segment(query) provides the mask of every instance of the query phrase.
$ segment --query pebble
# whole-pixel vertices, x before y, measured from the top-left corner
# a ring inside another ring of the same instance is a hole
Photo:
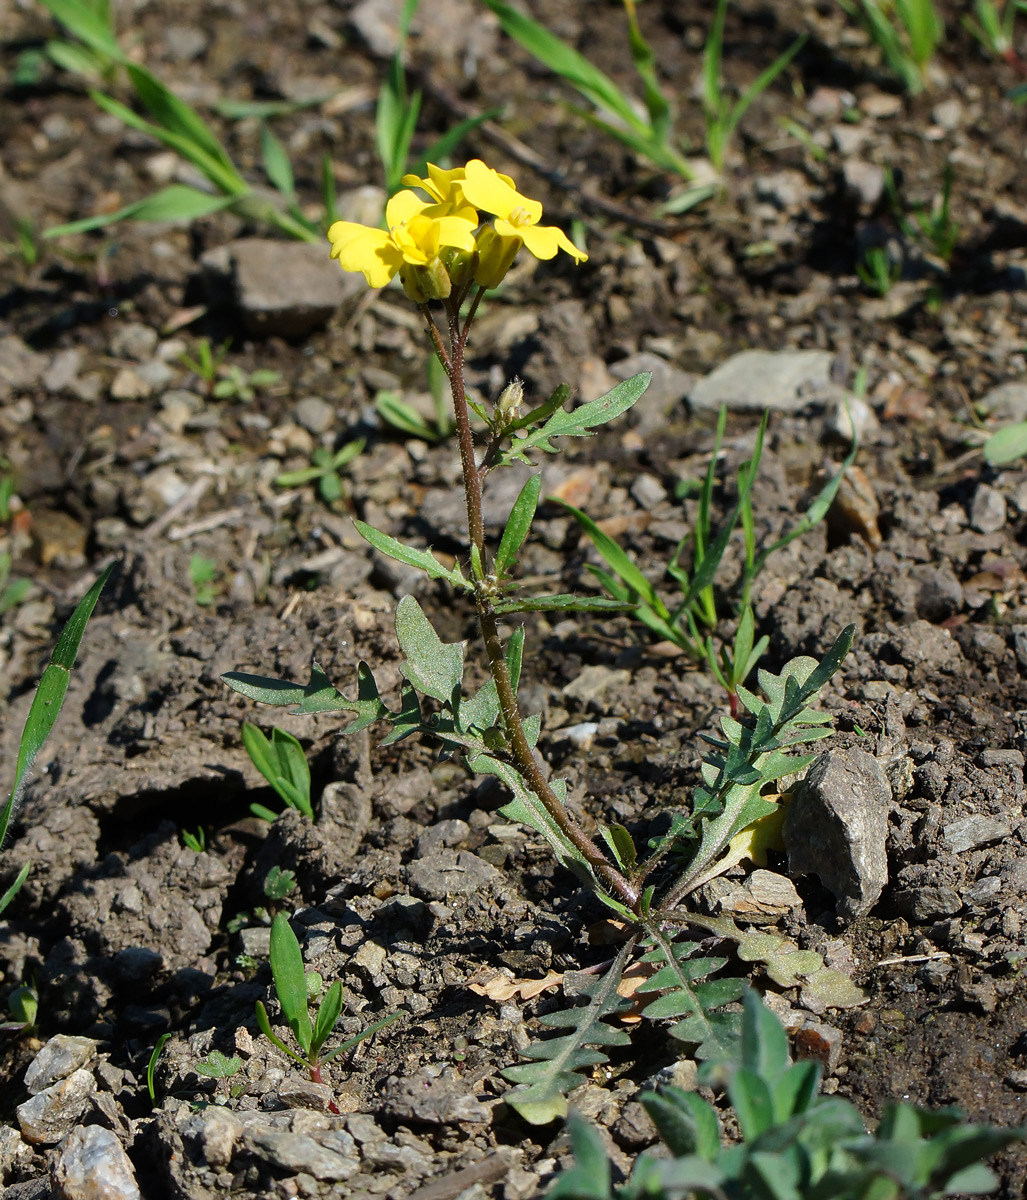
[[[270,928],[263,926],[242,928],[239,932],[240,945],[242,953],[254,959],[261,960],[268,957],[270,949]]]
[[[242,1143],[249,1152],[283,1170],[293,1173],[304,1172],[323,1182],[345,1181],[358,1171],[360,1163],[353,1137],[344,1130],[338,1129],[318,1132],[316,1137],[301,1133],[271,1128],[248,1127],[243,1130]]]
[[[122,367],[116,374],[111,384],[109,392],[111,398],[115,400],[136,400],[148,397],[153,389],[150,383],[144,380],[136,370],[130,367]]]
[[[876,118],[885,118],[899,114],[903,107],[903,97],[897,94],[892,93],[876,92],[860,98],[860,109],[868,116]]]
[[[843,1042],[842,1033],[837,1029],[817,1021],[808,1021],[792,1035],[798,1058],[815,1058],[823,1064],[827,1072],[833,1073],[839,1064]]]
[[[191,61],[200,57],[206,51],[208,44],[207,34],[196,25],[176,25],[165,26],[163,33],[164,49],[169,58],[183,62]]]
[[[985,414],[1003,422],[1018,422],[1027,420],[1027,383],[1011,380],[990,389],[978,402],[977,407]]]
[[[81,352],[75,348],[69,348],[56,353],[42,376],[42,382],[45,389],[51,394],[60,392],[70,387],[77,377],[82,361]]]
[[[60,1034],[51,1038],[36,1055],[25,1074],[24,1083],[30,1094],[35,1095],[59,1080],[86,1066],[96,1056],[97,1042],[91,1038]]]
[[[633,482],[630,488],[630,494],[639,506],[648,511],[658,506],[667,500],[667,491],[653,474],[641,473]]]
[[[416,842],[416,853],[418,857],[424,857],[443,847],[450,848],[466,841],[470,835],[470,827],[466,821],[455,818],[447,818],[435,822],[419,835]]]
[[[133,1166],[116,1134],[100,1125],[78,1126],[59,1145],[51,1170],[54,1200],[141,1200],[141,1193],[137,1183]]]
[[[290,1076],[277,1088],[277,1095],[280,1102],[288,1108],[300,1108],[323,1112],[328,1112],[334,1100],[334,1091],[329,1085],[316,1083],[307,1078]]]
[[[941,835],[943,845],[949,850],[955,853],[963,853],[1007,838],[1013,833],[1009,823],[997,818],[977,814],[957,819],[943,826]]]
[[[58,1142],[76,1126],[89,1108],[89,1098],[96,1089],[96,1082],[91,1072],[85,1069],[77,1069],[65,1078],[40,1091],[15,1109],[22,1134],[26,1141],[51,1145]]]
[[[161,410],[157,418],[162,427],[171,433],[179,434],[184,431],[188,423],[203,407],[202,399],[194,393],[181,389],[174,389],[165,393],[161,398]]]
[[[574,725],[562,728],[556,731],[558,735],[566,738],[580,750],[587,750],[591,748],[600,729],[600,724],[595,722],[583,722]]]
[[[414,861],[407,869],[408,881],[413,892],[425,900],[444,900],[452,896],[471,895],[490,885],[499,885],[506,878],[499,870],[476,855],[466,850],[457,851],[440,848],[428,856]]]
[[[888,880],[886,844],[891,791],[882,767],[873,756],[857,748],[842,752],[827,752],[818,758],[796,790],[785,819],[783,832],[791,874],[816,874],[827,889],[836,897],[839,914],[850,919],[867,912],[879,898]]]
[[[451,1069],[432,1064],[411,1075],[400,1078],[393,1076],[387,1080],[382,1097],[384,1109],[390,1116],[415,1120],[434,1125],[444,1125],[462,1122],[483,1123],[490,1121],[491,1110],[476,1099],[470,1083]]]
[[[688,402],[694,410],[718,411],[723,405],[732,411],[761,412],[765,409],[789,412],[801,411],[816,400],[816,392],[829,384],[833,355],[826,350],[788,350],[782,351],[746,350],[732,356],[696,383],[687,395]]]
[[[849,124],[839,124],[832,127],[830,131],[831,137],[837,149],[842,156],[847,159],[859,153],[870,139],[870,131],[862,126]]]
[[[31,350],[18,336],[8,335],[0,338],[0,403],[10,399],[15,392],[26,390],[38,382],[47,366],[46,356]]]
[[[952,132],[959,128],[963,122],[964,116],[964,108],[962,103],[958,98],[954,97],[935,104],[931,111],[932,120],[945,132]]]
[[[84,566],[86,544],[88,535],[87,530],[69,514],[59,510],[38,508],[33,510],[31,530],[32,540],[41,565],[46,566],[53,564],[71,569]]]
[[[846,159],[843,168],[843,178],[846,190],[863,208],[872,209],[878,204],[884,192],[886,179],[884,170],[880,165],[855,158]]]
[[[157,331],[150,326],[134,322],[118,326],[112,335],[110,343],[110,350],[113,357],[144,362],[152,357],[157,347],[158,339]]]
[[[367,789],[345,781],[328,784],[323,790],[320,801],[319,823],[330,831],[330,837],[334,850],[343,858],[354,857],[372,822],[372,804]],[[359,565],[366,560],[361,555],[357,560]]]
[[[165,508],[170,507],[185,495],[189,486],[172,466],[161,466],[148,473],[142,480],[142,489],[145,494]]]
[[[614,669],[601,664],[593,664],[585,667],[576,678],[562,689],[562,695],[579,701],[584,704],[600,701],[610,689],[620,690],[628,686],[632,675],[627,669]]]
[[[924,566],[914,570],[914,575],[920,582],[916,602],[916,610],[919,617],[934,624],[940,624],[961,611],[964,604],[963,586],[947,564],[938,568],[931,566]]]
[[[972,527],[980,533],[994,533],[1005,527],[1007,516],[1007,508],[1005,499],[1002,493],[986,484],[980,484],[975,491],[970,510],[970,519]]]
[[[826,433],[844,443],[851,444],[854,440],[860,444],[865,444],[872,439],[880,429],[880,424],[873,409],[866,400],[858,396],[850,395],[843,399],[839,399],[827,420],[825,427]]]
[[[311,396],[301,399],[296,405],[294,411],[295,422],[315,435],[323,434],[330,428],[335,420],[335,408],[320,397],[316,396]]]
[[[214,1168],[227,1167],[231,1161],[236,1144],[242,1136],[243,1125],[233,1112],[216,1105],[211,1105],[190,1117],[183,1133],[197,1137],[201,1144],[205,1161]]]

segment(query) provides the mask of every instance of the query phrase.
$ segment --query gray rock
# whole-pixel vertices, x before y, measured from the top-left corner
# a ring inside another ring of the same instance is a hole
[[[450,1069],[428,1066],[411,1076],[400,1078],[393,1076],[386,1083],[383,1096],[384,1109],[391,1116],[436,1125],[444,1125],[462,1122],[484,1123],[490,1120],[490,1109],[476,1099],[469,1083]]]
[[[231,1161],[237,1144],[242,1135],[243,1125],[233,1112],[217,1105],[211,1105],[201,1111],[191,1115],[183,1129],[183,1136],[199,1142],[205,1162],[216,1169],[227,1167]]]
[[[227,277],[246,330],[253,335],[301,338],[322,327],[339,310],[349,311],[368,290],[362,275],[342,271],[320,245],[245,237],[218,249],[220,253],[205,255],[201,261],[208,273],[208,285],[217,294],[217,286]]]
[[[952,821],[943,826],[941,835],[943,845],[952,852],[962,853],[1008,838],[1013,830],[1008,822],[981,814],[976,814]]]
[[[897,893],[894,897],[896,906],[902,914],[917,922],[921,922],[953,915],[959,912],[964,906],[963,899],[954,888],[945,886],[933,887],[929,886],[905,890]]]
[[[43,387],[50,393],[57,393],[70,387],[77,377],[82,360],[81,352],[75,348],[69,348],[56,353],[42,376]]]
[[[26,1141],[51,1145],[58,1142],[76,1126],[89,1108],[89,1097],[96,1089],[96,1082],[90,1071],[80,1068],[67,1077],[42,1090],[15,1109],[22,1134]]]
[[[393,57],[399,43],[399,26],[400,6],[393,0],[362,0],[350,11],[349,22],[353,29],[369,49],[379,58],[386,59]]]
[[[864,398],[854,395],[849,395],[844,398],[839,399],[826,423],[825,431],[840,441],[851,444],[854,439],[863,445],[872,438],[880,428],[880,424],[874,411]]]
[[[695,376],[682,370],[651,351],[641,351],[609,365],[609,373],[620,382],[643,372],[651,372],[652,378],[646,390],[629,412],[630,419],[635,423],[641,432],[652,432],[662,427],[673,409],[684,400],[695,383]]]
[[[293,1075],[285,1079],[276,1091],[280,1102],[288,1108],[300,1108],[327,1113],[335,1099],[332,1088],[326,1084],[313,1082],[309,1079]]]
[[[999,491],[985,484],[980,484],[975,491],[971,505],[970,518],[972,527],[981,533],[994,533],[1005,527],[1007,516],[1007,508],[1005,499]]]
[[[156,350],[159,335],[152,327],[136,322],[119,325],[112,335],[110,345],[111,353],[114,357],[142,362],[149,360]]]
[[[97,1053],[97,1042],[90,1038],[59,1034],[51,1038],[37,1054],[25,1072],[24,1083],[30,1095],[36,1095],[60,1079],[66,1078],[74,1072],[90,1063]]]
[[[0,1125],[0,1179],[5,1179],[11,1176],[19,1165],[32,1157],[32,1150],[24,1141],[18,1131],[9,1125]]]
[[[888,881],[886,846],[891,790],[882,767],[873,756],[857,748],[844,752],[827,752],[817,759],[796,791],[786,817],[783,830],[791,874],[816,874],[836,898],[839,914],[852,919],[869,910],[878,899]]]
[[[196,25],[181,25],[177,24],[165,27],[163,34],[165,50],[170,58],[183,62],[191,61],[199,57],[206,51],[208,44],[207,34]]]
[[[717,410],[723,405],[734,411],[760,412],[768,408],[778,411],[797,412],[816,401],[816,394],[830,383],[830,373],[833,356],[825,350],[794,350],[775,352],[748,349],[733,356],[721,364],[693,386],[688,395],[689,405],[696,410]]]
[[[578,676],[562,689],[562,695],[568,698],[575,699],[584,704],[599,700],[611,689],[622,689],[630,682],[631,674],[628,670],[611,668],[601,664],[594,664],[584,668]]]
[[[932,119],[939,127],[947,132],[953,132],[963,123],[965,110],[961,101],[954,97],[935,104],[931,111]]]
[[[915,569],[914,573],[920,584],[916,601],[917,616],[938,625],[962,610],[964,602],[963,587],[947,565],[940,568],[928,566]]]
[[[309,396],[302,399],[295,405],[295,422],[316,436],[325,432],[332,426],[336,415],[334,407],[318,396]]]
[[[40,380],[48,364],[45,356],[33,351],[16,335],[8,335],[0,338],[0,402],[4,402],[19,393],[33,386]]]
[[[336,782],[327,785],[323,790],[320,803],[320,823],[331,830],[331,840],[334,847],[341,856],[348,858],[354,856],[370,827],[372,819],[372,799],[367,789],[348,782]]]
[[[1008,381],[992,388],[979,400],[977,406],[984,414],[995,418],[1003,422],[1019,422],[1027,419],[1027,383],[1020,381]]]
[[[243,953],[254,959],[260,960],[268,957],[270,949],[270,928],[262,926],[254,926],[241,929],[239,935],[241,949]]]
[[[439,849],[426,858],[416,860],[408,867],[408,879],[411,889],[425,900],[443,900],[451,896],[470,895],[492,884],[497,884],[505,880],[502,872],[471,852]]]
[[[648,511],[663,503],[667,498],[667,493],[658,479],[649,473],[641,473],[633,482],[630,488],[630,494],[639,506]]]
[[[132,1165],[116,1133],[99,1125],[78,1126],[65,1137],[58,1147],[51,1171],[55,1200],[140,1200],[141,1194]]]
[[[242,1143],[250,1152],[275,1166],[293,1173],[305,1172],[324,1182],[347,1180],[358,1171],[360,1164],[353,1138],[342,1129],[319,1132],[316,1136],[284,1130],[251,1126],[244,1129]]]
[[[872,209],[877,205],[883,194],[885,186],[885,171],[880,165],[855,158],[848,158],[843,165],[843,178],[846,190],[859,205],[867,209]]]
[[[429,826],[417,837],[416,851],[418,858],[424,858],[440,848],[457,846],[470,836],[470,827],[467,822],[456,818],[446,818],[438,821]]]

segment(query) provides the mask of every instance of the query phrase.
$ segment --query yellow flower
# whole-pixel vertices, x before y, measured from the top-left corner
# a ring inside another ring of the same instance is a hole
[[[464,169],[464,178],[459,185],[464,198],[472,205],[494,215],[494,230],[502,238],[519,238],[531,254],[540,259],[552,259],[561,248],[579,262],[587,260],[587,254],[576,247],[558,227],[538,225],[542,212],[542,204],[522,195],[515,188],[511,179],[491,169],[483,161],[475,159],[467,163]]]
[[[428,267],[438,259],[440,247],[452,247],[472,252],[475,248],[474,233],[478,221],[476,212],[465,204],[455,213],[447,205],[423,202],[412,191],[401,191],[391,198],[386,208],[387,231],[345,221],[337,221],[328,229],[328,237],[332,244],[331,256],[337,259],[343,270],[362,272],[372,288],[383,287],[400,271],[408,267]]]
[[[474,282],[485,288],[497,287],[506,274],[523,244],[538,259],[552,259],[561,248],[580,262],[587,260],[587,254],[576,247],[558,227],[538,225],[542,212],[542,204],[517,192],[513,179],[490,168],[482,160],[472,160],[463,168],[444,170],[428,163],[428,178],[423,179],[413,175],[404,176],[402,183],[423,189],[439,206],[456,213],[479,207],[495,217],[494,223],[479,230],[476,240],[479,261]]]

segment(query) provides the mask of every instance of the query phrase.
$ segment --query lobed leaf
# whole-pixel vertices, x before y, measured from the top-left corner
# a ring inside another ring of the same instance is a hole
[[[455,708],[462,680],[464,651],[462,643],[444,644],[414,597],[405,595],[398,604],[395,619],[396,634],[401,648],[407,659],[401,668],[403,674],[417,689],[426,695]]]

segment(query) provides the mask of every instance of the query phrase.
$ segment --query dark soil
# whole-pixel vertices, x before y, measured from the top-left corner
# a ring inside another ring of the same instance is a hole
[[[4,917],[2,993],[34,981],[40,996],[38,1031],[2,1034],[3,1116],[16,1131],[26,1065],[54,1033],[97,1038],[96,1089],[80,1120],[113,1129],[127,1148],[145,1196],[538,1196],[567,1149],[560,1128],[529,1129],[502,1102],[505,1068],[561,994],[491,999],[486,984],[496,969],[527,981],[601,962],[588,930],[603,913],[534,835],[499,816],[503,793],[424,745],[339,737],[338,721],[257,710],[219,682],[231,668],[306,680],[312,655],[345,692],[363,659],[392,697],[400,679],[391,612],[413,590],[445,639],[464,638],[477,665],[472,614],[441,587],[373,554],[353,530],[352,516],[455,556],[463,552],[457,448],[408,440],[382,426],[372,402],[383,387],[425,403],[427,348],[402,293],[388,290],[300,338],[249,338],[243,311],[212,294],[200,257],[238,237],[268,233],[223,213],[186,227],[132,225],[43,244],[34,265],[11,252],[0,266],[0,449],[20,500],[0,534],[31,594],[0,618],[2,753],[9,778],[31,695],[61,625],[104,563],[121,560],[87,633],[66,705],[16,821],[3,878],[31,859],[30,879]],[[865,1007],[820,1016],[843,1033],[841,1057],[825,1082],[874,1118],[893,1100],[962,1107],[972,1118],[1007,1126],[1024,1122],[1027,1010],[1020,973],[1027,951],[1027,471],[987,466],[975,408],[996,385],[1023,378],[1027,332],[1025,111],[1005,100],[1015,69],[985,59],[957,19],[964,6],[943,3],[950,36],[925,96],[902,96],[835,4],[731,4],[725,74],[740,89],[802,31],[811,36],[792,69],[749,112],[734,143],[723,196],[681,219],[656,215],[673,183],[564,107],[576,98],[505,38],[472,0],[446,0],[415,24],[410,63],[426,92],[421,128],[427,141],[466,111],[502,105],[502,143],[480,131],[464,149],[515,177],[557,223],[582,219],[590,261],[519,267],[481,314],[470,382],[490,397],[518,373],[535,401],[564,379],[587,399],[604,392],[645,351],[677,370],[668,393],[547,464],[544,486],[614,527],[657,579],[696,510],[673,490],[704,475],[713,446],[713,420],[683,403],[689,384],[741,349],[823,349],[833,354],[833,388],[795,412],[772,414],[754,503],[761,540],[788,530],[847,450],[836,430],[839,398],[865,367],[869,409],[851,498],[824,524],[771,559],[754,596],[771,670],[798,654],[822,654],[845,624],[857,625],[856,645],[822,701],[838,720],[832,749],[867,748],[890,766],[889,886],[871,912],[846,925],[816,877],[795,879],[803,904],[779,919],[780,929],[849,971],[871,998]],[[541,747],[583,814],[649,831],[696,783],[701,734],[725,711],[716,683],[624,618],[529,621],[523,701],[544,716]],[[379,177],[373,107],[384,64],[353,4],[150,3],[121,23],[142,59],[194,103],[343,94],[275,121],[305,201],[315,201],[322,152],[330,152],[342,210]],[[40,229],[138,200],[174,171],[159,145],[103,116],[74,79],[44,66],[35,83],[14,86],[14,66],[54,32],[42,10],[25,1],[0,11],[7,88],[0,144],[0,239],[13,240],[19,217]],[[309,965],[345,985],[344,1033],[398,1009],[405,1019],[330,1066],[320,1093],[257,1033],[253,1003],[269,996],[263,882],[272,865],[295,872],[297,920]],[[649,1138],[630,1100],[677,1056],[660,1031],[648,1031],[584,1087],[577,1106],[611,1132],[611,1153],[622,1170]],[[641,16],[693,147],[704,137],[695,88],[712,3],[641,5]],[[304,741],[320,820],[287,812],[271,826],[250,815],[250,803],[280,806],[241,748],[240,723],[275,721]],[[627,88],[634,88],[620,6],[565,1],[528,7]],[[860,182],[890,166],[907,211],[933,204],[949,162],[959,246],[947,267],[902,230],[885,194],[875,199]],[[522,566],[559,590],[591,590],[590,554],[562,509],[547,506]],[[178,357],[231,336],[230,364],[281,373],[251,401],[212,398]],[[368,444],[347,470],[347,497],[327,506],[312,487],[276,488],[275,476],[360,435]],[[0,1148],[11,1196],[44,1196],[51,1145],[10,1139]],[[752,410],[731,414],[717,503],[726,511],[758,418]],[[872,296],[855,272],[862,251],[876,244],[900,249],[904,275],[884,297]],[[273,1137],[348,1138],[349,1176],[290,1156]],[[244,171],[259,178],[259,126],[210,118]],[[1015,1147],[997,1160],[1002,1200],[1026,1196],[1027,1150]],[[219,1159],[204,1100],[224,1100],[238,1127],[235,1148]],[[241,1073],[217,1085],[194,1070],[213,1048],[243,1059]],[[212,603],[200,604],[189,567],[198,554],[216,565]],[[493,529],[524,476],[494,476]],[[951,826],[975,815],[993,832],[967,849]],[[169,1031],[151,1108],[145,1073],[154,1043]],[[438,877],[457,853],[469,883],[453,892]],[[587,750],[561,732],[588,720],[599,726]],[[1007,415],[1027,417],[1027,389],[1006,389]],[[592,692],[570,687],[586,667],[600,667]],[[181,834],[205,830],[205,852],[185,848]],[[808,130],[808,147],[784,130],[785,118]],[[313,396],[330,412],[320,427],[310,416]]]

